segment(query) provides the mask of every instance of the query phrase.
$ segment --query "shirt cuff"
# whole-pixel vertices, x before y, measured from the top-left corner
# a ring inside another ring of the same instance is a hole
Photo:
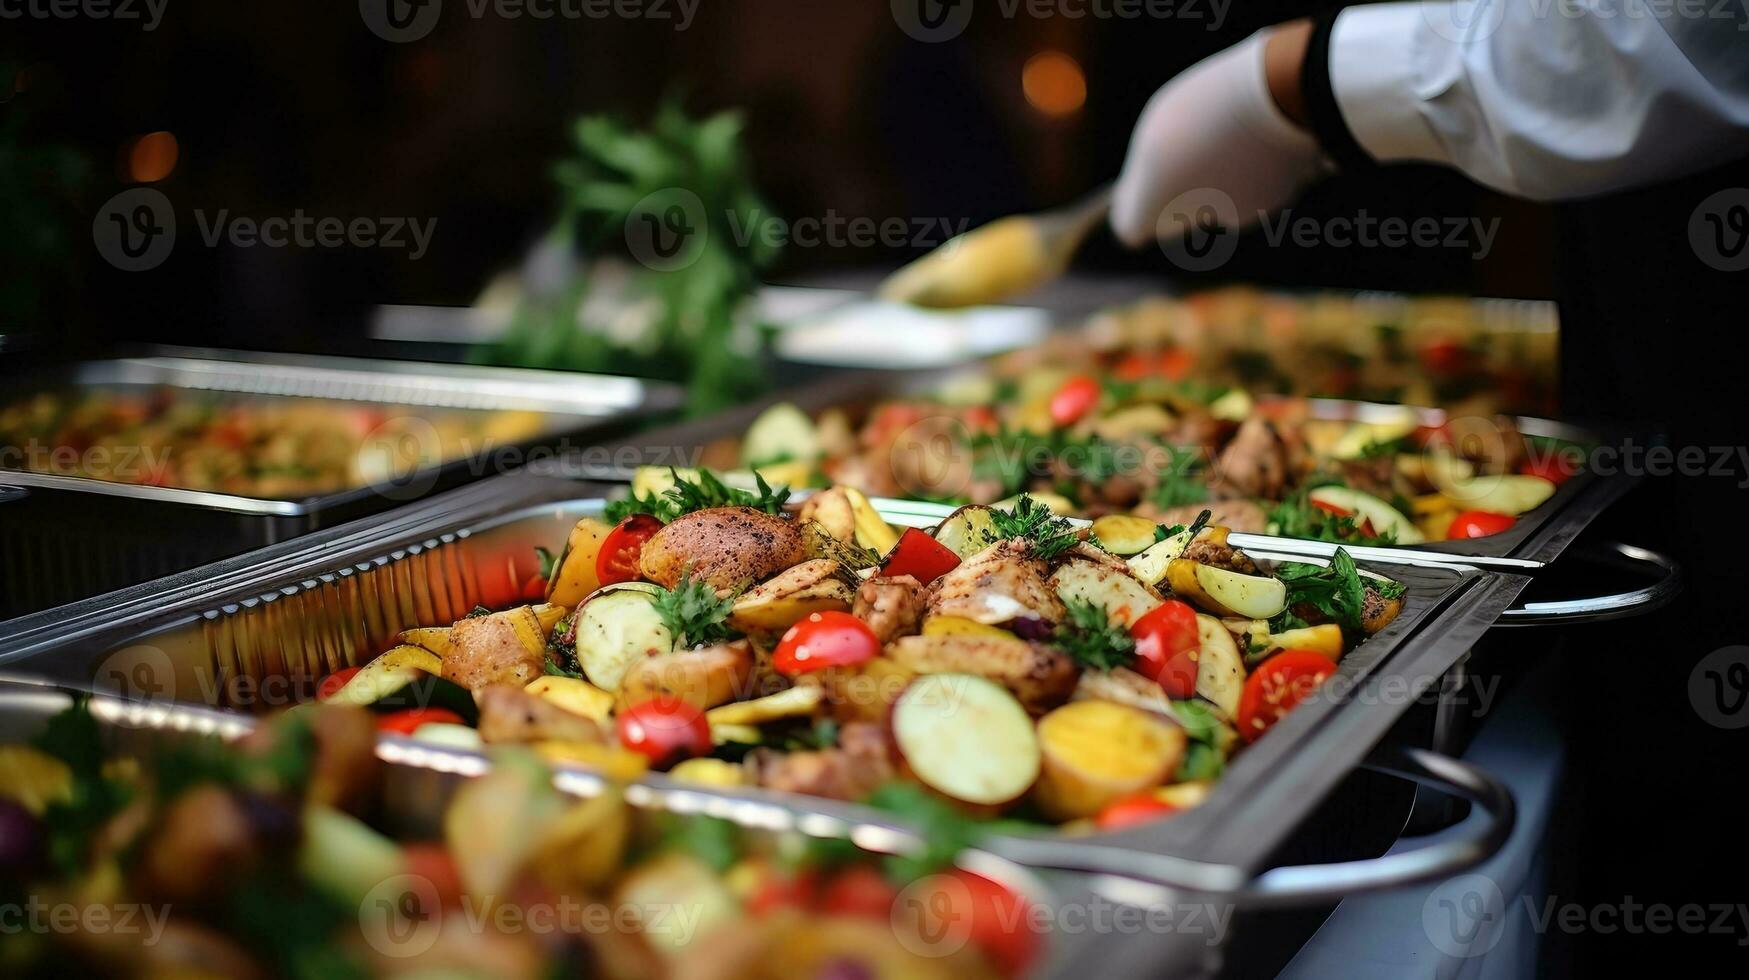
[[[1451,163],[1450,156],[1421,112],[1422,99],[1415,68],[1426,27],[1421,2],[1361,6],[1341,11],[1332,25],[1328,47],[1328,69],[1333,100],[1353,140],[1374,160]]]

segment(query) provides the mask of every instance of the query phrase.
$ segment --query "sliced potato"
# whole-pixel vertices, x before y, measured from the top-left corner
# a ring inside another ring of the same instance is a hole
[[[819,433],[810,417],[793,403],[779,402],[765,409],[748,427],[742,440],[741,464],[749,467],[762,466],[777,462],[813,462],[821,456]]]
[[[1320,625],[1290,630],[1268,636],[1267,642],[1271,649],[1294,649],[1311,650],[1338,661],[1343,654],[1344,640],[1340,626],[1333,624]]]
[[[1125,565],[1086,560],[1070,560],[1059,566],[1047,583],[1066,604],[1071,601],[1089,602],[1104,608],[1109,618],[1127,627],[1148,612],[1162,604],[1163,600],[1157,593],[1134,577]]]
[[[549,602],[529,607],[539,626],[543,638],[548,635],[570,610],[565,606]]]
[[[699,757],[686,759],[668,771],[669,778],[682,784],[721,788],[739,787],[746,784],[745,771],[741,765],[720,759]]]
[[[340,688],[326,699],[324,703],[357,706],[368,706],[424,676],[443,676],[443,664],[438,656],[425,649],[409,645],[400,645],[374,658]]]
[[[1437,488],[1444,488],[1452,483],[1472,479],[1476,473],[1474,464],[1450,453],[1429,450],[1418,454],[1402,454],[1395,457],[1395,466],[1398,473],[1421,485]]]
[[[1136,555],[1154,546],[1157,526],[1153,521],[1131,515],[1106,515],[1095,520],[1092,525],[1092,532],[1107,551],[1122,556]]]
[[[846,489],[838,485],[810,495],[804,502],[798,516],[802,522],[815,521],[839,542],[852,543],[856,540],[856,516]]]
[[[570,804],[554,823],[543,830],[539,847],[531,866],[545,883],[559,893],[573,893],[599,888],[620,871],[632,830],[632,814],[619,792],[609,791]]]
[[[648,758],[642,754],[614,745],[576,741],[541,741],[528,746],[540,758],[552,764],[582,766],[599,771],[604,777],[617,782],[631,782],[640,778],[648,771]]]
[[[1139,580],[1154,586],[1167,578],[1168,567],[1172,561],[1178,560],[1192,540],[1187,529],[1151,545],[1140,553],[1128,559],[1128,565]]]
[[[969,636],[1002,639],[1019,639],[1014,634],[999,627],[983,624],[966,618],[955,616],[938,615],[926,618],[921,624],[921,635],[926,636]]]
[[[711,725],[754,726],[782,719],[810,716],[825,701],[825,693],[821,687],[809,685],[796,687],[760,698],[724,704],[708,711],[705,716]]]
[[[1043,764],[1032,798],[1048,816],[1059,821],[1092,816],[1115,800],[1161,784],[1175,772],[1184,755],[1188,739],[1183,730],[1148,712],[1106,700],[1083,700],[1064,705],[1039,719],[1037,733]]]
[[[1209,414],[1215,419],[1232,422],[1242,422],[1251,416],[1254,405],[1251,395],[1244,388],[1235,388],[1216,398],[1208,407]]]
[[[710,709],[737,699],[751,689],[756,660],[751,645],[744,640],[707,647],[662,653],[632,661],[620,680],[617,702],[621,707],[660,697],[674,697],[701,709]]]
[[[1154,798],[1182,810],[1188,810],[1200,805],[1206,800],[1213,788],[1213,782],[1209,780],[1194,780],[1161,787],[1153,792]]]
[[[1358,459],[1372,446],[1395,442],[1414,433],[1419,426],[1421,420],[1412,409],[1404,407],[1395,417],[1376,421],[1355,423],[1346,430],[1330,450],[1330,455],[1338,459]]]
[[[1232,636],[1215,617],[1198,613],[1199,654],[1196,690],[1198,695],[1214,704],[1230,719],[1236,717],[1246,675],[1242,657]]]
[[[573,609],[601,586],[596,566],[601,546],[612,528],[603,521],[587,517],[578,521],[569,534],[566,546],[558,566],[549,583],[547,597],[549,603]]]
[[[823,558],[806,561],[791,567],[748,591],[735,601],[728,619],[729,625],[742,632],[780,632],[815,612],[850,610],[855,597],[842,564],[832,559]]]
[[[1092,422],[1092,432],[1103,440],[1114,442],[1162,435],[1176,423],[1174,417],[1162,405],[1147,403],[1123,407]]]
[[[753,726],[724,724],[711,726],[712,742],[717,745],[731,744],[756,745],[761,741],[762,735],[758,728]]]
[[[921,783],[950,798],[979,806],[995,806],[1009,803],[1024,795],[1037,779],[1041,766],[1040,745],[1031,719],[1018,701],[1003,687],[987,679],[969,674],[934,674],[914,681],[893,707],[892,734],[907,768]]]
[[[798,686],[818,687],[823,693],[824,701],[831,716],[840,723],[863,722],[884,723],[888,718],[892,705],[916,676],[916,672],[885,656],[878,656],[853,668],[834,668],[805,674],[798,681]]]
[[[844,491],[850,502],[854,518],[855,542],[862,547],[872,549],[882,555],[887,554],[898,541],[899,534],[881,516],[869,500],[861,491],[847,486]]]
[[[605,691],[616,692],[629,668],[640,661],[672,649],[674,637],[655,609],[653,588],[629,584],[601,591],[585,602],[577,612],[576,645],[578,661],[588,680]]]
[[[1371,523],[1374,530],[1379,534],[1394,533],[1397,544],[1410,545],[1424,543],[1425,539],[1420,530],[1404,515],[1388,503],[1372,495],[1346,487],[1332,485],[1316,488],[1310,492],[1309,498],[1313,503],[1331,506],[1352,512]]]
[[[539,678],[528,684],[525,689],[528,693],[550,702],[567,711],[600,722],[606,721],[611,714],[614,704],[614,695],[580,678],[550,675]]]
[[[1182,558],[1173,560],[1168,567],[1168,582],[1174,593],[1199,605],[1214,615],[1268,620],[1286,608],[1287,592],[1285,584],[1278,579],[1259,575],[1248,575]]]
[[[1512,516],[1520,515],[1535,509],[1553,496],[1557,488],[1553,482],[1541,477],[1526,475],[1499,475],[1478,477],[1468,481],[1456,481],[1444,488],[1445,495],[1465,510],[1480,510]]]
[[[397,636],[401,644],[420,647],[442,657],[450,650],[452,627],[424,627],[404,630]]]
[[[999,540],[991,508],[980,505],[967,505],[951,513],[935,530],[934,537],[963,560],[981,552]]]

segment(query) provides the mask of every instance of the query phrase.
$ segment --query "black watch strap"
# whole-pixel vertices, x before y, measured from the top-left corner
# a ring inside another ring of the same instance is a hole
[[[1339,8],[1318,16],[1315,20],[1302,68],[1301,84],[1311,130],[1324,152],[1344,171],[1375,169],[1379,164],[1359,144],[1342,115],[1333,90],[1330,68],[1330,43],[1336,19],[1341,12]]]

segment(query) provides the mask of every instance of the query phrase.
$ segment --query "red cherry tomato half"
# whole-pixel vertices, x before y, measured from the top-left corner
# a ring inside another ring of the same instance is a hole
[[[910,575],[925,585],[956,567],[962,561],[956,553],[927,534],[915,528],[907,528],[886,558],[880,574],[886,576]]]
[[[880,871],[865,865],[855,865],[837,873],[827,882],[820,896],[820,911],[830,915],[872,918],[884,922],[889,921],[898,892]]]
[[[1050,417],[1057,427],[1066,427],[1072,425],[1090,413],[1099,403],[1102,393],[1099,383],[1090,377],[1078,376],[1064,383],[1051,398],[1048,405]]]
[[[422,725],[432,723],[464,724],[463,718],[455,712],[444,708],[413,708],[379,715],[376,719],[376,725],[379,732],[390,734],[411,735]]]
[[[994,410],[987,406],[979,405],[965,408],[961,414],[961,419],[967,428],[975,432],[996,432],[1000,427],[1000,422]]]
[[[1188,377],[1194,366],[1195,358],[1192,352],[1183,348],[1176,348],[1163,352],[1159,357],[1158,372],[1168,380],[1181,381]]]
[[[318,685],[316,695],[317,701],[324,701],[331,697],[349,682],[363,668],[355,666],[342,669],[323,678]]]
[[[617,729],[620,742],[624,748],[643,754],[658,766],[709,753],[712,747],[709,723],[700,709],[678,697],[663,695],[628,707],[618,716]]]
[[[648,514],[637,514],[626,518],[608,534],[597,557],[597,576],[602,585],[634,581],[640,577],[639,562],[643,545],[664,526],[660,520]]]
[[[1136,352],[1125,355],[1112,369],[1114,376],[1123,381],[1139,381],[1153,374],[1157,366],[1155,360],[1148,354]]]
[[[1317,499],[1313,499],[1309,502],[1316,508],[1337,517],[1354,517],[1355,511]]]
[[[747,911],[756,917],[761,917],[783,908],[803,910],[812,908],[816,901],[819,883],[816,874],[807,870],[797,871],[782,869],[768,863],[761,867],[758,881],[747,900]]]
[[[1454,517],[1447,534],[1450,539],[1480,538],[1499,533],[1511,528],[1516,522],[1516,517],[1484,511],[1464,511]]]
[[[428,917],[438,914],[442,908],[460,908],[464,890],[457,867],[452,856],[443,844],[431,842],[406,844],[402,849],[405,873],[421,878],[430,883],[434,892],[421,895],[415,890],[422,904],[434,896],[439,908],[421,908],[421,912]]]
[[[1196,611],[1184,601],[1169,600],[1140,617],[1129,629],[1135,641],[1138,670],[1158,683],[1169,698],[1184,699],[1194,696],[1200,649]]]
[[[1248,742],[1256,740],[1308,696],[1336,670],[1336,665],[1327,655],[1309,650],[1285,650],[1264,661],[1246,680],[1239,703],[1237,720],[1240,735]]]
[[[1533,450],[1533,454],[1520,467],[1520,474],[1540,477],[1553,483],[1558,487],[1578,472],[1582,465],[1580,461],[1565,452],[1539,452]]]
[[[906,909],[918,918],[914,924],[922,936],[946,936],[958,931],[978,947],[996,970],[1007,978],[1023,975],[1038,955],[1041,938],[1030,901],[999,883],[959,868],[923,879],[924,894],[914,896],[921,901],[911,902],[912,893],[907,893]]]
[[[880,642],[869,627],[853,615],[839,611],[814,612],[793,625],[783,635],[773,654],[773,669],[789,677],[830,667],[853,666],[871,659],[880,653]]]
[[[546,578],[537,575],[532,577],[525,582],[522,588],[522,598],[529,601],[536,602],[543,601],[546,595],[548,583]]]
[[[1146,794],[1142,794],[1117,800],[1108,805],[1096,815],[1095,824],[1099,830],[1116,830],[1158,819],[1179,812],[1177,807]]]
[[[1470,353],[1463,345],[1454,340],[1446,339],[1431,342],[1421,349],[1420,354],[1421,361],[1428,372],[1435,375],[1450,376],[1460,373],[1469,365]]]

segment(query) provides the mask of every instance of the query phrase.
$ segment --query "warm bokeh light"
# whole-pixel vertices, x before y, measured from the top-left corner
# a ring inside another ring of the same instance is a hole
[[[179,158],[179,144],[172,133],[161,131],[140,136],[128,150],[128,178],[137,183],[150,183],[160,181],[168,177],[174,170]]]
[[[1023,68],[1023,90],[1028,103],[1047,116],[1060,117],[1070,115],[1080,110],[1086,101],[1087,90],[1085,76],[1079,63],[1069,55],[1056,51],[1046,51],[1033,56]]]

